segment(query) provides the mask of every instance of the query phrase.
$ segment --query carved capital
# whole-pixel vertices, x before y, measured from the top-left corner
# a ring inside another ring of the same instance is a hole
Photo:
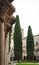
[[[1,23],[5,22],[3,17],[1,15],[0,18],[0,22],[3,22]]]

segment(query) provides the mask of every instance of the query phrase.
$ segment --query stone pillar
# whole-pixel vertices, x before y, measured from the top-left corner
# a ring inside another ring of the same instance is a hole
[[[5,45],[4,47],[5,43],[5,35],[4,26],[4,22],[0,25],[2,26],[1,37],[2,49],[2,65],[5,65]]]
[[[5,60],[5,65],[8,65],[9,61],[9,33],[8,33],[6,38],[5,41],[5,45],[6,43],[5,48],[6,46],[5,51],[5,58],[6,62]]]
[[[5,58],[4,54],[5,54],[4,50],[5,38],[4,26],[4,22],[2,23],[0,23],[1,24],[0,28],[0,30],[1,28],[0,33],[1,31],[0,36],[1,34],[0,39],[0,55],[1,53],[0,57],[1,55],[0,59],[1,61],[0,62],[1,64],[0,65],[5,65]]]
[[[1,65],[1,21],[0,23],[0,65]]]

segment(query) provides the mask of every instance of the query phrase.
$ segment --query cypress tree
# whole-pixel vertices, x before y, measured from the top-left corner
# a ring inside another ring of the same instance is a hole
[[[20,24],[19,17],[17,14],[16,19],[16,20],[14,32],[14,49],[15,59],[17,60],[21,60],[22,58],[22,37]]]
[[[27,40],[27,56],[28,60],[33,60],[34,58],[34,38],[32,32],[31,26],[29,26],[28,29]]]

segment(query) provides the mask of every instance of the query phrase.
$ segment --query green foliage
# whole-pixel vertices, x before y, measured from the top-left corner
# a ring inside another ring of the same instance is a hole
[[[9,34],[9,51],[10,53],[10,49],[11,39],[11,33],[12,31],[10,29]]]
[[[20,24],[19,17],[17,14],[16,19],[15,27],[14,31],[15,29],[14,34],[14,49],[15,59],[19,59],[18,60],[22,59],[22,37]]]
[[[29,26],[28,29],[27,40],[27,57],[29,60],[33,60],[34,56],[34,38],[32,32],[31,26]]]

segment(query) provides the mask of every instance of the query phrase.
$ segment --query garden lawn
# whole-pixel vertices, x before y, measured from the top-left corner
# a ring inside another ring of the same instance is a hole
[[[18,65],[39,65],[38,63],[17,63],[19,64],[15,64]]]

